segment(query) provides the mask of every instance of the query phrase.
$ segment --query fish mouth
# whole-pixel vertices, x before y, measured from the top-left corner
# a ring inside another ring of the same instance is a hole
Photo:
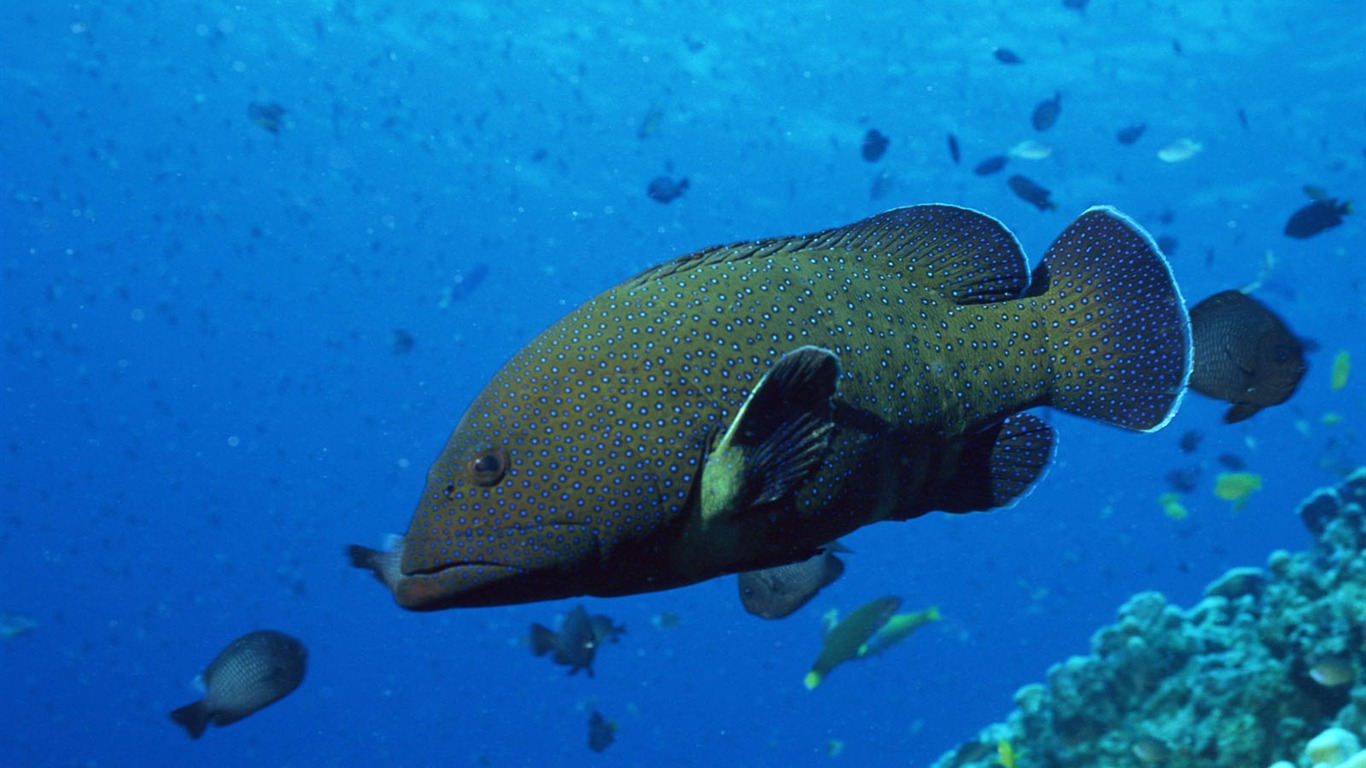
[[[520,526],[474,532],[461,538],[457,547],[447,541],[429,542],[407,537],[402,544],[397,582],[391,586],[397,602],[406,609],[421,611],[458,607],[473,607],[542,601],[582,594],[582,584],[571,574],[601,557],[598,530],[587,524],[557,524],[539,527]]]

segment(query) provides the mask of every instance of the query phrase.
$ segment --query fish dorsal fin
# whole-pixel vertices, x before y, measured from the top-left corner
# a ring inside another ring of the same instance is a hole
[[[1018,240],[1001,222],[987,215],[970,209],[944,204],[926,204],[895,209],[835,230],[827,231],[799,250],[834,248],[885,256],[895,260],[906,270],[908,278],[923,286],[936,288],[960,304],[988,303],[1017,297],[1027,290],[1030,278],[1027,261]]]
[[[778,255],[817,251],[840,250],[887,257],[905,269],[908,278],[923,286],[935,288],[960,304],[988,303],[1018,297],[1029,286],[1029,271],[1023,251],[1013,234],[998,220],[974,210],[943,204],[927,204],[894,209],[849,225],[802,236],[784,237],[712,247],[651,268],[624,283],[625,289],[639,288],[651,282],[714,265],[746,259],[766,259]]]
[[[731,515],[752,506],[776,501],[800,487],[825,457],[833,429],[833,403],[840,366],[835,354],[823,348],[804,346],[784,355],[761,379],[713,450],[707,455],[702,474],[702,513],[704,521]]]

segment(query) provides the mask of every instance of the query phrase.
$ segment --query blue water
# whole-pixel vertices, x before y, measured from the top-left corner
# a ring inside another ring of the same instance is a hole
[[[1263,564],[1270,550],[1308,545],[1292,505],[1363,456],[1365,375],[1332,392],[1328,362],[1341,349],[1366,366],[1366,231],[1361,214],[1311,240],[1288,240],[1280,230],[1311,184],[1366,205],[1366,13],[1358,2],[1092,2],[1083,13],[1050,2],[782,3],[308,1],[60,3],[14,0],[0,4],[0,300],[3,481],[0,485],[0,611],[36,620],[33,632],[0,642],[0,764],[17,766],[270,765],[804,765],[923,766],[1008,711],[1013,691],[1075,653],[1133,592],[1154,588],[1187,605],[1226,567]],[[848,575],[791,619],[765,623],[742,612],[730,577],[673,592],[583,603],[628,625],[629,635],[599,654],[596,677],[569,676],[520,644],[531,621],[551,622],[575,601],[415,615],[401,611],[369,575],[347,567],[342,548],[404,530],[431,460],[477,390],[518,347],[571,307],[650,264],[714,243],[834,227],[895,205],[937,201],[976,207],[1005,221],[1035,259],[1071,218],[1094,203],[1113,204],[1176,244],[1172,264],[1188,300],[1256,281],[1270,253],[1275,265],[1256,294],[1319,346],[1297,397],[1236,427],[1220,424],[1221,405],[1191,395],[1167,431],[1142,436],[1052,414],[1061,438],[1056,464],[1035,492],[1009,511],[872,526],[849,537]],[[312,652],[305,684],[286,701],[192,743],[166,713],[198,696],[190,680],[230,639],[258,627],[296,634]],[[800,683],[819,646],[819,616],[889,593],[912,609],[938,604],[945,617],[885,656],[840,668],[813,693]],[[1053,146],[1051,157],[1010,165],[1053,190],[1059,210],[1041,213],[971,166],[1030,137]],[[1219,453],[1237,454],[1266,484],[1239,513],[1211,494]],[[1170,469],[1204,464],[1184,522],[1166,518],[1156,503]],[[618,724],[618,742],[600,756],[586,749],[586,722],[593,707]],[[691,179],[686,195],[666,206],[645,196],[648,180],[665,172]],[[1039,135],[1028,123],[1034,105],[1057,91],[1064,107],[1056,127]],[[1158,161],[1156,149],[1181,136],[1203,143],[1203,152],[1180,164]],[[892,137],[887,156],[872,166],[858,152],[869,127]],[[287,109],[277,135],[248,119],[253,101]],[[1114,132],[1137,121],[1149,126],[1137,145],[1120,146]],[[484,264],[488,277],[462,297],[448,291]],[[1176,441],[1188,429],[1206,435],[1197,454],[1181,454]],[[991,55],[1001,45],[1026,61],[1006,67]],[[677,612],[680,628],[655,629],[652,616]],[[894,180],[884,198],[869,199],[880,173]],[[416,340],[406,355],[392,347],[399,328]],[[949,160],[946,134],[961,142],[963,165]]]

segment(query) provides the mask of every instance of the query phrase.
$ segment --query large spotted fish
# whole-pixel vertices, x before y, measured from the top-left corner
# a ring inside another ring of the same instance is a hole
[[[725,574],[773,567],[813,557],[825,544],[874,521],[911,519],[932,510],[963,512],[1004,506],[1028,491],[1051,459],[1054,431],[1026,410],[1042,406],[1135,430],[1153,431],[1171,419],[1186,385],[1192,359],[1187,313],[1166,262],[1146,232],[1108,207],[1088,209],[1057,238],[1032,276],[1017,240],[1001,223],[981,213],[945,204],[900,208],[835,230],[710,248],[648,270],[582,305],[520,350],[476,397],[432,467],[410,529],[385,552],[351,546],[352,564],[373,571],[406,609],[423,610],[524,602],[584,595],[612,596],[678,587]]]

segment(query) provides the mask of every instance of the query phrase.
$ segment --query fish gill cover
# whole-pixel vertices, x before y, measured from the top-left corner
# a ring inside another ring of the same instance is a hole
[[[1215,575],[1312,542],[1290,510],[1302,494],[1361,465],[1364,342],[1362,184],[1366,89],[1354,0],[1301,4],[1052,0],[1022,5],[970,0],[871,9],[811,0],[749,5],[598,0],[560,6],[537,2],[12,2],[0,3],[0,407],[4,457],[0,464],[0,764],[294,765],[655,763],[927,765],[1008,709],[1013,692],[1071,653],[1131,595],[1159,590],[1174,605],[1195,605]],[[746,613],[732,578],[646,595],[408,615],[336,556],[347,542],[376,547],[405,524],[444,438],[486,381],[537,333],[595,294],[671,257],[719,243],[822,230],[921,202],[978,209],[1009,225],[1035,270],[1047,246],[1082,210],[1113,205],[1154,236],[1190,304],[1229,289],[1248,291],[1301,340],[1308,369],[1292,397],[1231,426],[1221,420],[1230,403],[1188,396],[1167,431],[1136,436],[1042,409],[1011,425],[1013,435],[1061,435],[1048,477],[1009,510],[869,527],[844,538],[846,573],[782,620]],[[199,697],[190,679],[230,640],[265,626],[299,639],[310,653],[300,688],[242,721],[191,742],[166,713]],[[912,613],[935,605],[942,616],[886,652],[851,660],[809,692],[801,679],[821,650],[820,616],[892,594]],[[631,630],[593,656],[594,677],[528,651],[526,632],[580,606]],[[997,740],[988,753],[1029,766],[1029,744]],[[1059,93],[1061,110],[1045,132],[1033,127],[1035,106]],[[876,164],[861,155],[870,128],[889,139]],[[1258,478],[1231,502],[1221,473]],[[1330,658],[1309,671],[1328,682],[1345,674]]]

